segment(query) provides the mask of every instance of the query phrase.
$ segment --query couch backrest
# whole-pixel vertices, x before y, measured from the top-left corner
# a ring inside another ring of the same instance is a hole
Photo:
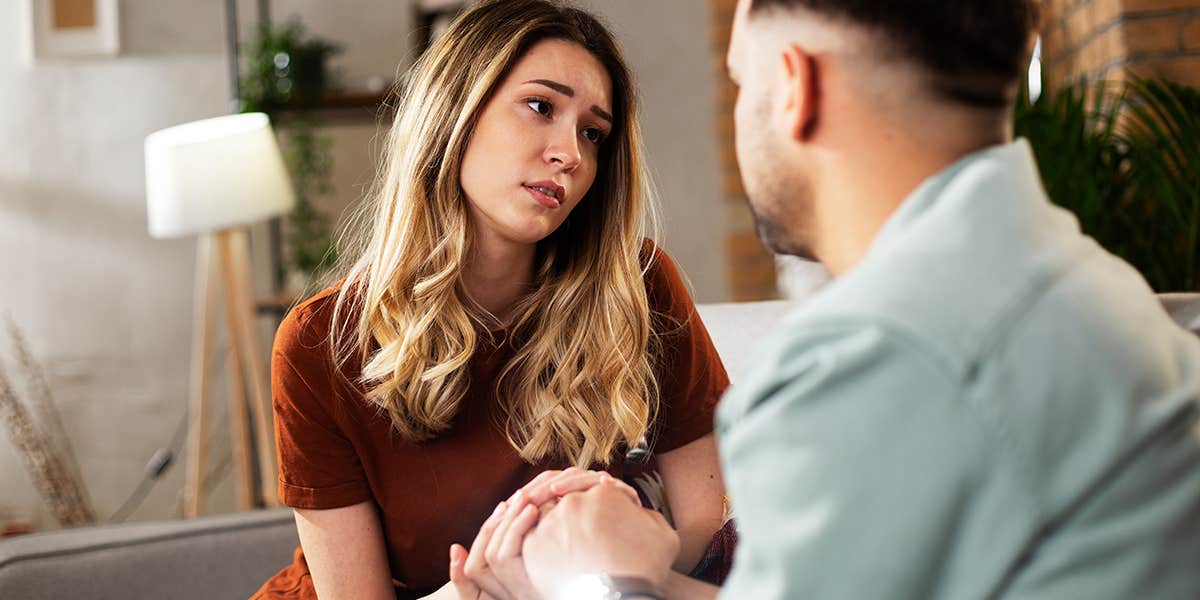
[[[110,599],[170,598],[183,600],[246,599],[270,577],[288,564],[299,540],[290,508],[209,516],[188,520],[148,522],[85,527],[0,540],[0,600],[56,600],[66,598]]]
[[[802,302],[780,300],[774,301],[704,304],[697,306],[698,311],[728,372],[732,382],[736,382],[750,365],[754,349],[761,340],[772,332],[774,327],[790,312],[800,306]]]
[[[1164,294],[1159,296],[1167,311],[1175,321],[1185,328],[1200,335],[1200,293],[1176,293],[1172,294]]]

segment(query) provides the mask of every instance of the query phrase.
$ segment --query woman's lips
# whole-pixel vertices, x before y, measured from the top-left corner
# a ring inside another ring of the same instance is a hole
[[[538,203],[547,208],[553,209],[558,208],[561,204],[557,198],[548,194],[534,186],[526,185],[525,188]]]

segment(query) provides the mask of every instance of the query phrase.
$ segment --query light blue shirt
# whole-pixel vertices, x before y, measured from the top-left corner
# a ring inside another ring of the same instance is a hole
[[[861,263],[807,302],[762,349],[746,376],[725,396],[718,410],[718,436],[726,480],[741,537],[723,599],[948,599],[1001,598],[1064,599],[1200,599],[1200,341],[1173,323],[1138,273],[1081,234],[1075,217],[1047,202],[1028,143],[1023,140],[970,155],[920,185],[886,223]]]

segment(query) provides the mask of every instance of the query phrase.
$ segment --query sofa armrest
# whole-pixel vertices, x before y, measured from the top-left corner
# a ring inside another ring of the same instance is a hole
[[[210,516],[195,519],[96,526],[16,537],[0,541],[0,599],[45,600],[68,598],[98,598],[246,599],[271,576],[290,563],[292,553],[299,544],[291,509],[277,509]]]

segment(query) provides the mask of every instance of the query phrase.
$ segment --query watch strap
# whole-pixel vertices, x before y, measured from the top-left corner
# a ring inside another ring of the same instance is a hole
[[[618,594],[621,600],[666,600],[666,595],[652,582],[644,578],[608,574],[607,577],[611,583],[611,589]]]

